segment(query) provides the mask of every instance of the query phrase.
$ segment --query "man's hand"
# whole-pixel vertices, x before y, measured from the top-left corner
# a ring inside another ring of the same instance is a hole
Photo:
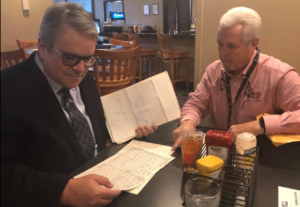
[[[180,133],[185,130],[195,130],[195,125],[193,121],[191,120],[186,120],[181,123],[181,124],[177,129],[173,131],[173,139],[175,143],[174,144],[172,148],[173,151],[181,144]]]
[[[105,177],[93,174],[94,175],[89,175],[76,179],[71,179],[66,186],[63,192],[60,200],[62,205],[77,207],[104,206],[109,204],[114,198],[118,196],[121,192],[120,190],[114,190],[108,189],[113,187],[113,184]]]
[[[234,141],[236,139],[237,135],[243,132],[248,132],[254,134],[256,136],[264,133],[264,129],[260,127],[259,122],[257,119],[256,121],[254,121],[242,124],[236,125],[232,125],[228,131],[229,132],[231,133],[233,140]]]
[[[149,134],[153,134],[155,130],[157,130],[158,127],[155,125],[150,126],[152,127],[146,126],[143,127],[141,126],[135,129],[137,134],[137,138],[140,138],[144,136],[148,136]]]

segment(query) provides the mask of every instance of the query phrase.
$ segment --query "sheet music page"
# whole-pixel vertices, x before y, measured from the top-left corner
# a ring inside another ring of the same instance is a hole
[[[130,143],[136,145],[137,145],[140,147],[145,149],[146,150],[154,151],[158,153],[166,155],[170,155],[174,153],[174,151],[170,150],[173,148],[169,146],[155,144],[141,141],[134,140]],[[152,178],[154,175],[147,179],[141,184],[136,187],[136,188],[126,191],[127,192],[133,194],[138,195],[140,192]],[[126,146],[123,148],[124,149]]]
[[[111,137],[113,141],[120,144],[136,136],[135,129],[139,126],[150,126],[153,124],[160,125],[176,119],[180,117],[180,109],[174,90],[167,72],[163,72],[150,78],[119,91],[101,97],[102,103],[107,121],[107,127],[110,131]]]
[[[154,124],[156,125],[160,125],[167,122],[168,121],[162,105],[160,101],[159,97],[155,88],[152,80],[151,79],[147,81],[146,81],[142,84],[134,85],[129,88],[125,89],[128,96],[131,105],[138,124],[138,126],[150,126]]]
[[[153,177],[154,174],[175,158],[160,152],[168,150],[163,147],[157,147],[157,149],[160,153],[156,152],[155,148],[152,144],[151,149],[145,149],[146,145],[141,144],[137,144],[138,141],[134,141],[133,143],[130,143],[120,151],[118,153],[102,162],[86,171],[74,177],[77,178],[90,174],[96,174],[104,176],[108,178],[114,185],[113,189],[124,190],[129,190],[134,188],[142,184]]]
[[[139,127],[138,126],[134,114],[125,90],[121,90],[114,93],[101,97],[102,104],[105,112],[105,116],[108,124],[107,127],[110,131],[111,137],[114,142],[118,143],[122,143],[136,136],[135,128]]]
[[[171,121],[179,118],[180,116],[180,107],[176,96],[174,91],[173,86],[170,80],[170,78],[167,72],[163,73],[160,74],[162,75],[155,77],[157,78],[153,79],[154,86],[157,92],[157,94],[160,100],[164,110],[166,116],[168,121]],[[173,93],[170,92],[173,91]]]

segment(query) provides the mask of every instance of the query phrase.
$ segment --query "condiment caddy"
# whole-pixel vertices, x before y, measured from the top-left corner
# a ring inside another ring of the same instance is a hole
[[[208,142],[208,147],[205,142],[202,147],[198,152],[192,161],[189,165],[187,169],[183,169],[183,178],[182,182],[181,195],[183,192],[184,186],[186,182],[190,179],[197,177],[204,177],[208,179],[212,179],[216,181],[221,185],[222,189],[220,205],[218,206],[227,207],[233,207],[238,206],[243,207],[248,207],[252,206],[252,202],[254,194],[254,190],[256,183],[256,172],[259,149],[258,147],[255,147],[255,152],[250,155],[237,154],[235,144],[234,142],[231,147],[228,148],[228,144],[228,140],[232,140],[231,139],[230,135],[223,134],[224,138],[225,137],[223,141],[219,142]],[[223,148],[223,154],[218,157],[223,158],[224,156],[224,152],[228,152],[228,157],[227,155],[223,166],[218,176],[216,177],[215,173],[211,173],[212,177],[204,176],[203,173],[197,173],[197,161],[202,158],[206,157],[208,154],[208,150],[210,146],[215,146],[215,143],[221,147],[227,148],[227,150]],[[211,132],[208,132],[209,137]],[[183,202],[183,206],[185,205]]]

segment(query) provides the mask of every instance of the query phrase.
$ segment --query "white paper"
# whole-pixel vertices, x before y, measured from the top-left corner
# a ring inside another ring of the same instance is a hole
[[[124,190],[129,190],[141,185],[143,185],[145,181],[149,181],[154,175],[158,171],[175,158],[166,154],[170,152],[170,147],[149,143],[134,140],[116,154],[95,166],[80,174],[75,177],[76,178],[91,174],[95,174],[107,177],[114,186],[113,189]]]
[[[139,126],[150,126],[154,124],[158,126],[178,118],[180,117],[180,109],[174,90],[167,72],[164,72],[159,74],[117,92],[101,97],[101,99],[107,121],[107,128],[109,129],[112,141],[120,144],[136,136],[135,129]]]
[[[136,144],[145,149],[149,150],[154,151],[157,153],[163,154],[165,155],[169,155],[173,154],[174,151],[170,150],[172,149],[172,147],[161,145],[153,144],[145,142],[141,142],[134,140],[130,143],[135,144]],[[126,191],[127,192],[133,194],[138,195],[139,193],[146,185],[152,178],[154,175],[147,179],[141,184],[136,187],[136,188]]]
[[[300,190],[297,190],[284,187],[278,186],[278,207],[299,207],[300,205]]]

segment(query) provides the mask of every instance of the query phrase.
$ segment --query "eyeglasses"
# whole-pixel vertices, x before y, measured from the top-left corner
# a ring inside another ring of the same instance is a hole
[[[80,57],[75,55],[69,54],[65,54],[61,53],[58,49],[53,46],[52,46],[55,51],[62,57],[62,61],[64,65],[69,66],[75,66],[81,61],[83,61],[85,67],[92,67],[94,64],[96,60],[96,57],[90,56],[92,57]]]

